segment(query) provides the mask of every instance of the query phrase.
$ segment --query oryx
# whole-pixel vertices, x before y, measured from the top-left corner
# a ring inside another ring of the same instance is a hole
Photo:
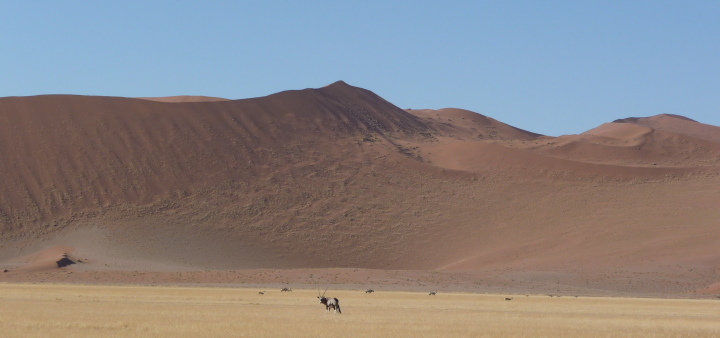
[[[514,297],[505,297],[506,302],[507,301],[510,301],[514,299]]]
[[[436,291],[433,291],[428,294],[432,296],[435,295],[436,295]]]
[[[324,291],[322,295],[320,295],[319,288],[318,289],[318,298],[322,304],[326,305],[326,312],[328,312],[328,314],[331,307],[333,308],[335,313],[342,313],[340,308],[339,301],[337,298],[328,298],[324,297],[325,293],[327,291],[327,287],[325,291]]]
[[[365,290],[365,293],[372,293],[375,291],[372,289],[369,289]]]
[[[292,292],[292,289],[288,288],[283,288],[282,287],[281,292]]]

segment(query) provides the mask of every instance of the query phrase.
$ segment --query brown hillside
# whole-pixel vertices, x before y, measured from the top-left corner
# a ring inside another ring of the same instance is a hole
[[[155,275],[136,281],[121,271],[152,271],[165,274],[186,271],[224,270],[186,279],[164,275],[167,282],[241,282],[240,276],[228,270],[262,268],[350,268],[473,272],[463,283],[485,283],[500,288],[551,290],[558,288],[596,292],[676,293],[705,288],[720,280],[713,271],[720,269],[717,227],[720,184],[717,148],[706,139],[629,124],[614,123],[583,134],[556,138],[542,137],[462,109],[404,111],[369,91],[338,82],[324,88],[282,92],[265,97],[232,101],[167,103],[128,98],[55,95],[0,99],[0,172],[7,181],[0,189],[2,224],[0,267],[9,270],[0,280],[37,280],[59,253],[83,262],[56,270],[76,272],[80,281],[135,282],[152,282]],[[279,276],[299,276],[298,270],[283,270]],[[266,283],[278,283],[277,277],[255,277]]]

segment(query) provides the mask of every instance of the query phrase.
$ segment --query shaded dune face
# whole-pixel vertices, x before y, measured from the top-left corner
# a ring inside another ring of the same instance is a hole
[[[254,99],[217,101],[198,98],[177,98],[158,102],[146,99],[57,95],[0,98],[0,172],[6,180],[0,188],[0,223],[5,246],[0,248],[0,263],[17,269],[28,260],[14,259],[45,251],[50,244],[72,247],[83,262],[59,269],[157,269],[161,270],[206,269],[356,267],[379,269],[420,269],[504,271],[519,281],[527,270],[595,273],[626,267],[648,271],[673,271],[667,266],[690,264],[699,270],[720,268],[717,231],[720,145],[714,141],[714,127],[671,116],[605,124],[584,134],[549,137],[512,127],[492,118],[461,109],[402,110],[369,91],[338,82],[322,88],[288,91]],[[682,128],[666,119],[682,120]]]

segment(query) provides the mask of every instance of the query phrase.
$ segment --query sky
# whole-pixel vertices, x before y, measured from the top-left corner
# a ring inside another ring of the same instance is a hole
[[[134,97],[184,95],[202,95],[238,99],[262,96],[286,90],[321,87],[339,80],[373,91],[401,108],[464,108],[520,128],[551,136],[580,133],[619,118],[679,114],[707,124],[720,125],[720,1],[347,1],[41,1],[0,1],[0,97],[51,94],[73,94]]]

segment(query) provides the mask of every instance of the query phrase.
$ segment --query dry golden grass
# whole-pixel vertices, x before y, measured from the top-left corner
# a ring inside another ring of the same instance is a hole
[[[510,302],[500,295],[440,293],[433,297],[423,293],[398,292],[328,291],[328,295],[340,298],[343,314],[326,314],[323,306],[316,301],[316,290],[296,290],[291,293],[282,293],[277,289],[264,289],[122,286],[0,284],[0,335],[4,337],[84,337],[89,336],[216,337],[223,336],[246,337],[379,337],[458,336],[463,337],[504,336],[525,337],[592,336],[685,337],[720,336],[720,300],[685,300],[557,297],[537,296],[517,296]],[[260,296],[257,291],[268,291]]]

